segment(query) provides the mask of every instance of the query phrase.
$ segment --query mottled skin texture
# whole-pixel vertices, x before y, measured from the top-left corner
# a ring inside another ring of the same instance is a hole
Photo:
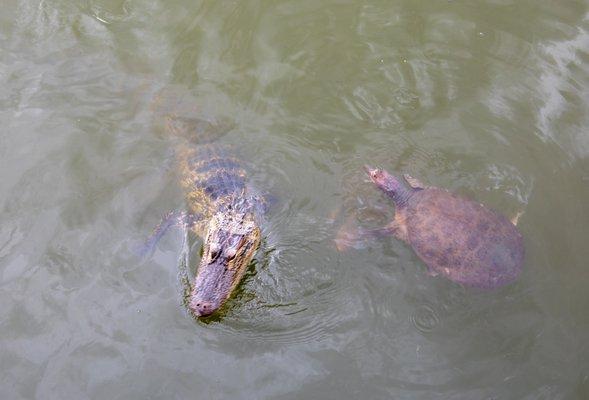
[[[181,215],[180,222],[184,224],[195,234],[203,239],[203,251],[194,283],[189,289],[190,294],[187,300],[188,309],[197,317],[204,317],[213,314],[227,301],[241,280],[260,243],[259,216],[263,207],[263,200],[251,192],[246,183],[246,173],[237,159],[231,156],[231,151],[213,142],[221,129],[217,123],[195,118],[196,111],[194,98],[182,91],[165,90],[156,97],[153,109],[156,121],[174,144],[175,162],[180,185],[184,190],[188,212]],[[155,235],[161,236],[157,228]]]
[[[514,282],[521,272],[524,255],[523,239],[516,227],[506,217],[475,202],[436,187],[427,187],[414,178],[405,175],[405,180],[411,185],[408,189],[401,181],[383,170],[366,167],[367,172],[373,182],[395,201],[395,218],[387,229],[393,235],[409,244],[428,267],[432,275],[440,274],[456,282],[469,286],[490,289]]]

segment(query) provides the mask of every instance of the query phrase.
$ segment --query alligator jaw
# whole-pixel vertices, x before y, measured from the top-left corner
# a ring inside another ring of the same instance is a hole
[[[219,212],[211,219],[205,240],[203,254],[198,269],[194,285],[192,289],[188,305],[191,312],[198,317],[206,317],[216,312],[232,294],[244,275],[248,265],[251,261],[260,242],[260,230],[254,220],[253,215],[247,213]]]

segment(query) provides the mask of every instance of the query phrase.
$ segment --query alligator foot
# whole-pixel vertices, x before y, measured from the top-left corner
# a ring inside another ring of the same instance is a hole
[[[198,217],[192,214],[182,211],[175,211],[170,211],[164,214],[159,224],[154,229],[151,235],[140,245],[136,248],[135,252],[139,257],[143,259],[147,258],[153,254],[156,245],[163,236],[165,235],[169,228],[174,227],[188,228],[192,226],[198,221]]]

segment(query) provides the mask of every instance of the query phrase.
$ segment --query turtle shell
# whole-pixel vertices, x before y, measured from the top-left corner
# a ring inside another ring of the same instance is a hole
[[[459,196],[442,189],[430,187],[423,190],[416,190],[408,202],[405,211],[408,241],[418,255],[428,266],[431,272],[441,274],[454,281],[465,285],[482,288],[494,288],[513,282],[521,272],[524,255],[523,239],[516,227],[504,216],[478,203]]]

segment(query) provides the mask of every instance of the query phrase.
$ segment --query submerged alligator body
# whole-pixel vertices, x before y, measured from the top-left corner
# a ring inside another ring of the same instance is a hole
[[[188,309],[197,317],[205,317],[214,313],[225,303],[241,280],[259,245],[261,238],[260,221],[264,200],[253,192],[246,182],[246,172],[239,161],[223,146],[211,140],[211,136],[218,135],[220,126],[195,117],[193,97],[183,93],[166,91],[156,96],[154,114],[164,133],[173,141],[177,174],[186,199],[187,211],[169,213],[162,221],[148,241],[148,246],[152,247],[171,225],[182,224],[203,240],[203,251],[187,302]]]

